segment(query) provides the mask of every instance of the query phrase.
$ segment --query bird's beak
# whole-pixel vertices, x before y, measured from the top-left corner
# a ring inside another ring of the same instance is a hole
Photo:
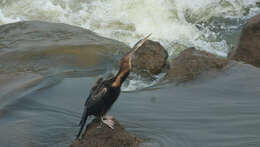
[[[150,37],[152,33],[150,33],[150,34],[145,37],[145,38],[140,41],[134,46],[132,51],[127,55],[129,57],[129,61],[130,69],[132,68],[132,61],[133,55],[143,44],[149,37],[149,35]]]
[[[133,49],[130,53],[131,57],[143,44],[152,34],[151,32],[150,34],[146,36],[143,40],[139,41],[133,48]]]

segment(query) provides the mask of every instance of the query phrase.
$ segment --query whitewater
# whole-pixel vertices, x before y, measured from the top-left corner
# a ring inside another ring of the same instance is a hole
[[[115,39],[131,45],[144,36],[150,33],[153,34],[151,39],[159,41],[165,46],[170,56],[176,55],[185,48],[193,46],[199,49],[208,51],[221,56],[226,56],[228,52],[234,45],[237,39],[237,32],[241,31],[241,26],[245,23],[248,18],[260,12],[260,8],[256,4],[257,0],[170,0],[133,0],[129,1],[117,0],[41,0],[0,0],[0,24],[4,24],[28,20],[37,20],[64,23],[82,27],[93,31],[103,36]]]

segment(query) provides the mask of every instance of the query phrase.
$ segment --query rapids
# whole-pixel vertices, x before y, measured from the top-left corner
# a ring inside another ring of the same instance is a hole
[[[167,49],[170,55],[175,55],[187,47],[194,46],[225,57],[229,49],[235,44],[237,32],[239,32],[246,19],[260,12],[260,8],[256,4],[257,0],[168,0],[133,0],[129,1],[115,0],[38,0],[0,0],[0,24],[4,24],[24,20],[40,20],[54,22],[59,22],[87,28],[104,36],[128,43],[132,45],[140,38],[152,32],[152,39],[160,41]]]
[[[130,47],[109,38],[121,41],[131,46],[138,40],[149,33],[153,33],[151,39],[159,41],[165,46],[171,59],[187,47],[194,46],[221,56],[226,56],[231,47],[236,46],[240,31],[248,18],[260,12],[260,8],[255,4],[258,0],[134,0],[128,1],[118,0],[0,0],[0,32],[8,36],[0,36],[0,147],[62,147],[70,145],[79,129],[77,125],[79,121],[85,99],[91,86],[99,76],[110,76],[116,72],[118,60]],[[193,81],[179,84],[174,83],[158,84],[164,73],[156,76],[152,82],[134,74],[124,83],[120,97],[109,113],[114,116],[130,133],[134,133],[145,139],[144,147],[256,147],[260,146],[260,69],[246,64],[238,64],[212,77],[204,75]],[[104,38],[79,28],[72,29],[69,25],[61,25],[45,24],[36,20],[64,23],[88,29],[108,38]],[[27,27],[26,23],[22,23],[9,31],[5,31],[5,24],[26,20],[33,20],[32,26]]]

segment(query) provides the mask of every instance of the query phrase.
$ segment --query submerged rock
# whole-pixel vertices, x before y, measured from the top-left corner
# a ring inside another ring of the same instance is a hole
[[[85,146],[92,147],[137,147],[143,140],[127,132],[122,125],[121,125],[115,120],[114,119],[115,123],[114,129],[111,129],[106,126],[102,125],[102,127],[101,128],[97,128],[100,124],[100,122],[99,121],[95,119],[89,124],[88,125],[87,132],[80,140],[76,140],[71,146],[72,147],[87,147]]]
[[[24,95],[26,91],[31,90],[33,90],[32,87],[36,86],[39,82],[43,81],[43,77],[40,75],[34,73],[28,72],[16,72],[18,73],[1,74],[0,72],[0,109],[4,108],[3,107],[16,100],[17,97],[18,99],[20,95]]]
[[[170,69],[169,69],[165,78],[171,80],[175,80],[179,82],[191,80],[195,78],[200,74],[205,71],[216,71],[220,70],[228,64],[228,60],[223,58],[217,57],[217,56],[207,52],[198,50],[192,47],[192,48],[185,49],[184,51],[180,53],[180,55],[175,58],[171,61]]]
[[[102,37],[89,30],[65,24],[57,23],[52,23],[37,21],[26,21],[24,22],[19,22],[0,26],[0,47],[0,72],[20,72],[31,71],[39,73],[40,72],[59,73],[64,71],[81,70],[103,64],[113,60],[109,54],[112,54],[116,52],[127,52],[130,48],[126,45],[118,41]]]
[[[168,61],[167,63],[168,54],[167,52],[162,45],[158,42],[150,40],[147,40],[137,51],[133,60],[133,70],[131,71],[142,74],[147,74],[148,71],[151,74],[155,75],[160,73],[168,68]]]
[[[260,14],[257,15],[248,20],[247,24],[244,27],[241,34],[238,46],[236,50],[232,50],[229,54],[229,58],[234,59],[232,60],[242,61],[246,63],[251,64],[255,66],[260,67],[260,24]]]

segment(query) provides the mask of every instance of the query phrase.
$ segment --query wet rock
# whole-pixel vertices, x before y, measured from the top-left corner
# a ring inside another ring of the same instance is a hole
[[[198,50],[194,48],[188,48],[181,52],[180,55],[175,58],[171,61],[170,69],[169,69],[165,78],[166,79],[170,80],[174,80],[180,82],[186,81],[194,79],[200,74],[203,72],[208,71],[216,71],[220,70],[228,64],[228,60],[217,56],[207,52]]]
[[[23,22],[19,22],[0,26],[0,64],[2,72],[24,72],[31,71],[39,73],[40,72],[42,73],[47,71],[53,73],[71,70],[83,70],[89,67],[95,67],[113,60],[109,54],[113,54],[116,52],[126,52],[131,49],[126,45],[118,41],[102,37],[86,29],[65,24],[57,23],[52,23],[37,21],[27,21]]]
[[[137,147],[143,140],[127,132],[122,125],[120,125],[115,119],[115,128],[113,129],[108,128],[108,127],[103,125],[101,128],[97,128],[99,124],[100,124],[98,120],[93,120],[88,126],[87,133],[80,140],[76,140],[71,146],[72,147],[87,147],[85,146],[92,147]]]
[[[246,63],[251,64],[255,66],[260,67],[260,24],[260,14],[257,15],[248,20],[247,24],[244,27],[241,34],[238,46],[236,50],[232,50],[229,54],[229,58],[234,59],[232,60],[242,61]]]
[[[168,67],[168,61],[167,63],[168,54],[167,52],[162,45],[158,42],[150,40],[147,40],[137,51],[133,60],[133,70],[131,71],[138,73],[145,74],[148,72],[154,75],[161,73],[161,72],[166,70]]]

